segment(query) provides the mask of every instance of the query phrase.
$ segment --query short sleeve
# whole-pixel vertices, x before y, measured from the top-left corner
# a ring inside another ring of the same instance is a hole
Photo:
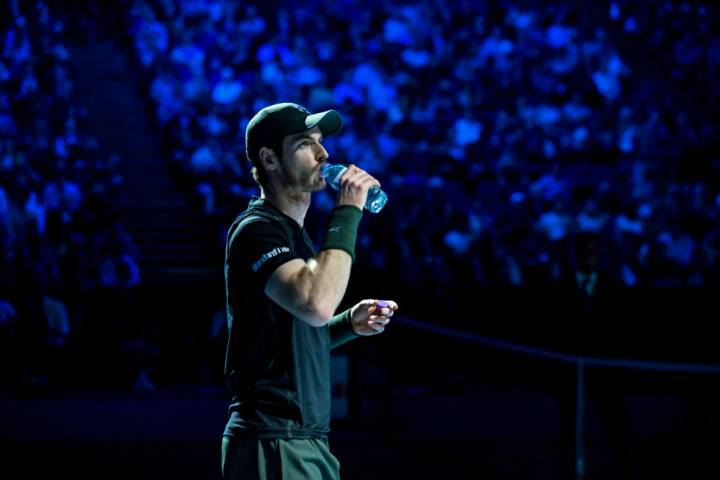
[[[292,240],[288,235],[287,231],[279,222],[263,218],[248,220],[230,239],[228,264],[241,276],[255,280],[264,288],[267,281],[274,271],[281,265],[296,258],[301,258],[296,252]]]

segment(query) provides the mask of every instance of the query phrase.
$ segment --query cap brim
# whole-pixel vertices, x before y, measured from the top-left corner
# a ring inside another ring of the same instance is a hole
[[[305,120],[306,127],[310,129],[316,126],[319,127],[324,137],[332,135],[340,131],[343,124],[340,114],[334,110],[330,110],[321,112],[307,116]]]

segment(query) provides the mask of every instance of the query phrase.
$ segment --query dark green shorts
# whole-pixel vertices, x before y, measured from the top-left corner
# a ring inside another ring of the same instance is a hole
[[[326,439],[267,439],[222,437],[222,471],[224,480],[338,480],[340,465],[336,457],[331,453]]]

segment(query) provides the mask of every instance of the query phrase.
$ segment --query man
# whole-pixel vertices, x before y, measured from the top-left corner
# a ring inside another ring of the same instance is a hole
[[[340,115],[333,110],[312,114],[298,104],[282,103],[263,108],[251,119],[246,130],[246,153],[253,166],[253,176],[260,188],[260,197],[253,197],[248,207],[230,227],[227,238],[225,272],[229,334],[225,365],[225,377],[233,398],[222,444],[222,470],[224,479],[339,479],[339,463],[329,450],[327,439],[330,416],[330,349],[356,337],[381,333],[398,307],[395,302],[372,299],[364,300],[338,315],[334,314],[346,291],[353,262],[357,229],[369,188],[380,182],[352,164],[342,176],[337,199],[320,252],[316,252],[303,227],[304,219],[311,202],[311,193],[327,187],[321,171],[329,155],[322,144],[323,138],[338,132],[342,126]]]
[[[626,349],[621,348],[631,332],[625,323],[615,321],[617,314],[625,303],[618,300],[620,294],[619,283],[610,268],[610,256],[601,233],[590,231],[577,231],[568,242],[569,260],[565,274],[558,285],[556,301],[563,334],[557,336],[570,342],[558,347],[585,357],[623,357]],[[586,426],[581,442],[594,448],[587,448],[584,470],[587,477],[623,479],[635,477],[631,453],[629,422],[629,408],[626,398],[633,382],[632,371],[629,375],[620,369],[585,368],[583,381],[584,415],[582,419]],[[560,369],[555,385],[559,418],[558,447],[566,469],[562,478],[577,478],[576,461],[577,383],[572,380],[577,371],[569,372]]]

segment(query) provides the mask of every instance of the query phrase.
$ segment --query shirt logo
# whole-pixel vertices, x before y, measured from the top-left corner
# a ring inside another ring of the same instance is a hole
[[[277,247],[263,254],[259,260],[252,264],[252,271],[257,272],[262,265],[269,259],[282,253],[287,253],[291,250],[287,247]]]

